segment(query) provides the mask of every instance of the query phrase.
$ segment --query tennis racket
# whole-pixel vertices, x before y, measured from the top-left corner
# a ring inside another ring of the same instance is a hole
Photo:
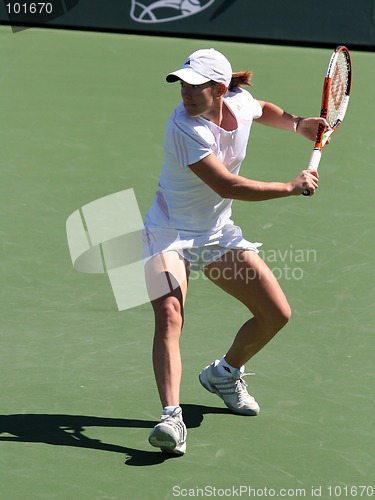
[[[351,87],[351,77],[352,73],[350,53],[346,47],[341,45],[334,50],[330,59],[323,85],[321,111],[320,116],[326,119],[329,125],[327,131],[323,125],[319,125],[316,141],[310,159],[308,166],[308,170],[317,171],[325,144],[334,131],[340,126],[343,120],[348,106]],[[308,188],[301,194],[308,196],[311,194]]]

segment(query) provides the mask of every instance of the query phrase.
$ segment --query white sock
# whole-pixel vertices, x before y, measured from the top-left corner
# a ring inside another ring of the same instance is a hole
[[[163,415],[171,415],[176,408],[179,408],[179,406],[167,406],[163,408]]]
[[[225,361],[225,357],[224,355],[216,366],[216,369],[219,376],[226,376],[230,375],[235,371],[239,369],[237,368],[235,368]],[[244,374],[245,366],[241,366],[240,368],[240,372]]]

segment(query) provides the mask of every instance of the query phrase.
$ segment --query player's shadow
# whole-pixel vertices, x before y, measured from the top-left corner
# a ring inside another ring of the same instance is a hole
[[[131,466],[149,466],[159,464],[176,456],[165,454],[159,451],[145,451],[116,444],[106,443],[98,439],[90,438],[84,434],[87,427],[134,428],[152,429],[157,422],[149,420],[72,415],[48,414],[15,414],[13,415],[0,415],[0,441],[8,442],[43,443],[58,446],[70,446],[118,453],[127,455],[125,464]],[[225,414],[230,412],[225,408],[217,408],[200,405],[182,404],[184,419],[187,428],[196,428],[200,426],[206,414]],[[147,440],[148,433],[145,433],[145,440]]]

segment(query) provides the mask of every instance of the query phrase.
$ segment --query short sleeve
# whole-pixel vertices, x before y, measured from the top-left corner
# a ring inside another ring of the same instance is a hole
[[[164,151],[170,162],[177,164],[182,168],[195,163],[212,153],[215,140],[212,132],[197,121],[189,117],[185,120],[178,120],[172,116],[168,123],[164,141]]]
[[[253,102],[253,106],[254,112],[253,118],[256,119],[260,118],[262,116],[263,112],[262,108],[259,102],[259,101],[252,97]]]
[[[230,92],[228,97],[226,101],[227,101],[234,111],[238,119],[250,120],[257,119],[261,117],[263,113],[262,108],[258,100],[253,97],[248,91],[242,88],[236,88],[234,91]]]

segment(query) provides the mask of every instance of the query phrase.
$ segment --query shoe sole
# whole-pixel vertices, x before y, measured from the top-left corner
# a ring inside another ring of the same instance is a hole
[[[168,434],[161,429],[154,429],[149,437],[149,442],[153,447],[160,448],[162,452],[178,455],[183,455],[186,450],[186,443],[181,443],[178,447],[178,443]]]
[[[177,456],[181,456],[185,454],[186,448],[186,443],[180,446],[182,447],[177,447],[172,450],[162,447],[160,448],[162,452],[175,455]]]
[[[241,411],[235,407],[230,406],[223,398],[221,394],[209,383],[206,373],[206,369],[204,369],[199,375],[199,380],[201,384],[205,389],[211,393],[215,394],[221,398],[219,399],[222,399],[224,403],[233,413],[244,416],[257,416],[259,413],[260,409],[259,407],[258,411],[250,409],[244,410],[246,411]]]

